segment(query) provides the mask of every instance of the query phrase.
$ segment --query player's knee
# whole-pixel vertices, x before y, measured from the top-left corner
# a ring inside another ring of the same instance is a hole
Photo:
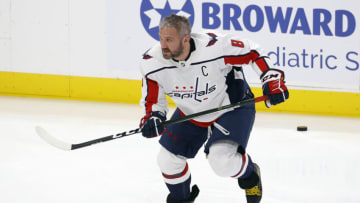
[[[237,153],[237,148],[238,144],[234,142],[230,141],[218,141],[211,145],[209,149],[208,160],[209,163],[214,172],[218,175],[222,177],[229,177],[235,175],[241,166],[241,157],[239,153]]]
[[[180,157],[175,155],[167,150],[163,147],[161,146],[160,150],[157,157],[158,167],[159,165],[160,169],[163,173],[170,174],[175,174],[184,169],[184,168],[186,164],[186,159]]]

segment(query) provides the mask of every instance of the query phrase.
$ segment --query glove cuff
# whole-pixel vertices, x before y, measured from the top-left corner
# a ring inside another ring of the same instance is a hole
[[[155,117],[159,118],[162,122],[166,120],[166,114],[160,111],[153,111],[149,113],[144,116],[141,120],[139,126],[142,127],[147,120],[151,117]]]
[[[284,82],[285,78],[285,75],[283,71],[278,69],[269,69],[265,71],[260,75],[260,79],[262,83],[263,84],[269,81],[271,81],[271,78],[274,77],[275,77],[279,79],[281,78]],[[279,73],[281,74],[280,77],[279,77],[274,75],[276,74],[278,74]],[[270,76],[271,72],[273,72],[274,76]]]
[[[151,115],[150,118],[151,116],[158,117],[162,122],[166,120],[166,114],[160,111],[153,111],[152,113],[151,111]]]

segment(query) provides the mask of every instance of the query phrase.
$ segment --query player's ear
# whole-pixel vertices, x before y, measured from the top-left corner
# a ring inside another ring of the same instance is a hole
[[[185,35],[185,37],[183,39],[183,43],[188,43],[189,42],[191,37],[189,36],[191,35]]]

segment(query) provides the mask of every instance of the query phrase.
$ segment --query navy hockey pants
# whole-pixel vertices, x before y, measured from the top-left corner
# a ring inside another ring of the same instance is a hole
[[[209,127],[200,127],[188,121],[176,124],[169,125],[160,139],[160,144],[169,151],[176,155],[180,155],[187,158],[194,158],[201,147],[205,144],[205,153],[209,153],[209,148],[211,144],[219,140],[231,140],[237,143],[245,149],[246,148],[255,117],[255,104],[248,105],[223,114],[216,122],[218,124],[231,133],[227,136],[217,128],[212,125],[210,137],[208,138]],[[171,119],[173,119],[181,117],[178,109],[176,109]]]

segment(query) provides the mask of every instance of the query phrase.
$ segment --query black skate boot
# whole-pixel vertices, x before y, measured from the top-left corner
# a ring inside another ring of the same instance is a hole
[[[238,183],[241,188],[244,189],[245,189],[246,195],[247,203],[259,203],[262,197],[262,187],[261,180],[260,169],[258,165],[254,163],[254,172],[248,178],[240,180],[241,179],[238,179]]]
[[[174,200],[170,197],[170,193],[167,198],[167,203],[193,203],[196,197],[197,197],[199,193],[199,189],[196,184],[192,188],[190,195],[190,197],[188,199],[184,200]]]

